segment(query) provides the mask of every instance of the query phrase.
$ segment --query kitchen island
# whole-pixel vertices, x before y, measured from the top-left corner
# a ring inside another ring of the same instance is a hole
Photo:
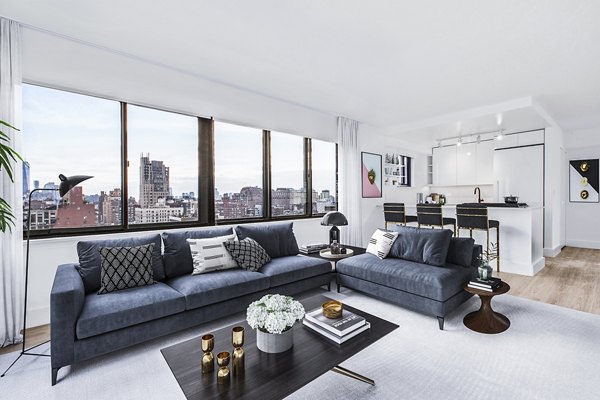
[[[530,276],[536,275],[545,265],[545,260],[543,256],[543,206],[534,204],[524,207],[514,207],[496,206],[492,203],[488,205],[488,218],[500,222],[500,271]],[[456,218],[456,204],[447,204],[442,207],[444,217]],[[486,232],[474,230],[473,237],[477,243],[482,245],[486,250]],[[406,205],[407,215],[416,215],[416,206]],[[496,243],[496,232],[494,228],[490,232],[490,242]],[[460,232],[460,237],[469,237],[469,231],[463,228]],[[496,261],[490,264],[496,271]]]

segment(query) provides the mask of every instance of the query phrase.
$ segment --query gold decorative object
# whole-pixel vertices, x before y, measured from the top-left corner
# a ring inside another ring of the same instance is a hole
[[[232,344],[234,348],[232,355],[232,372],[234,376],[240,376],[244,374],[245,360],[243,347],[244,343],[244,327],[240,326],[235,326],[237,327],[232,328]]]
[[[342,314],[343,306],[341,302],[335,300],[331,300],[324,303],[322,304],[323,314],[326,318],[333,319],[341,318]]]
[[[580,193],[580,197],[585,200],[586,199],[589,197],[589,192],[586,190],[582,190]]]
[[[581,180],[581,185],[584,186],[588,185],[588,178],[586,177],[582,177]]]
[[[214,335],[210,334],[206,334],[201,337],[202,349],[204,353],[202,359],[202,374],[213,372],[214,370],[214,357],[212,351],[214,347]]]
[[[230,352],[221,352],[217,354],[217,363],[220,368],[217,374],[217,384],[225,384],[229,383],[230,377],[230,371],[228,367],[230,360]]]
[[[584,161],[580,163],[580,170],[583,172],[587,172],[589,169],[589,163],[586,161]]]
[[[374,169],[370,169],[368,172],[368,181],[372,184],[374,184],[376,176],[376,173]]]

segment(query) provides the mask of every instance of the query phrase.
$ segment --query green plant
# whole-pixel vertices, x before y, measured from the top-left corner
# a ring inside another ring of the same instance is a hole
[[[0,131],[0,170],[4,170],[11,182],[14,182],[14,177],[13,173],[12,162],[17,162],[17,160],[22,160],[21,156],[12,148],[9,146],[10,142],[10,137],[4,132]],[[15,217],[9,204],[4,199],[0,197],[0,231],[4,233],[7,229],[11,231],[11,225],[14,226],[15,222]],[[0,125],[14,129],[18,131],[18,129],[4,121],[0,120]]]
[[[490,245],[489,249],[484,250],[482,255],[488,262],[492,262],[492,261],[497,259],[498,257],[498,247],[497,243],[490,243]]]

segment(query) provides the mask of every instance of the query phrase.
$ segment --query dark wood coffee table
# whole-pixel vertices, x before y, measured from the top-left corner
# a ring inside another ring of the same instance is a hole
[[[383,320],[363,311],[344,305],[346,309],[366,318],[371,325],[370,329],[340,345],[303,326],[301,322],[294,324],[294,347],[284,353],[274,354],[263,353],[256,348],[256,334],[244,320],[213,332],[199,332],[199,337],[162,349],[161,351],[187,399],[282,399],[323,374],[331,370],[361,380],[360,371],[351,372],[338,365],[344,361],[372,344],[397,328],[396,324]],[[227,385],[217,385],[216,372],[218,368],[215,364],[215,372],[203,375],[201,371],[201,334],[213,333],[215,337],[214,355],[222,351],[232,351],[231,336],[231,328],[238,325],[245,327],[245,374],[240,377],[231,376],[231,382]],[[307,311],[313,310],[329,299],[319,294],[301,301]]]
[[[470,293],[478,295],[481,301],[481,305],[479,310],[469,313],[464,317],[463,322],[465,326],[474,331],[487,334],[494,334],[503,332],[510,327],[510,320],[504,315],[494,311],[491,306],[491,300],[494,296],[507,293],[511,288],[504,280],[498,288],[492,292],[476,289],[465,286],[465,290]]]

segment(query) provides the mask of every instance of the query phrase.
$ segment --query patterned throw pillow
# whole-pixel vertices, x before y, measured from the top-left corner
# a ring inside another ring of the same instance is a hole
[[[229,240],[224,243],[225,247],[240,267],[250,271],[258,271],[262,266],[271,261],[270,257],[262,246],[261,246],[254,240],[248,237],[239,241],[233,240]]]
[[[99,250],[101,257],[101,287],[97,294],[103,294],[128,288],[153,284],[152,254],[154,247],[154,243],[135,247],[101,247]]]
[[[195,275],[214,271],[238,267],[237,263],[231,256],[225,247],[224,242],[235,239],[235,234],[231,235],[201,239],[186,239],[189,244],[192,256],[194,269],[191,275]]]
[[[390,232],[378,229],[377,229],[369,241],[369,243],[366,252],[373,254],[382,259],[386,258],[390,250],[392,245],[398,236],[398,232]]]

